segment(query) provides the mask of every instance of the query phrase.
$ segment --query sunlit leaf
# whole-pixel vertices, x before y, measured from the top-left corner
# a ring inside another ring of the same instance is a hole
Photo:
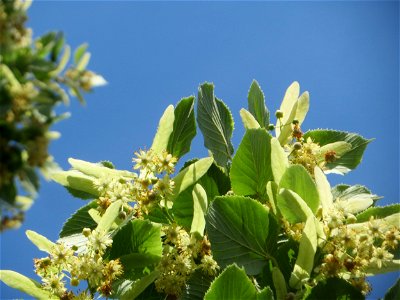
[[[249,111],[259,125],[259,127],[267,128],[269,124],[269,112],[265,104],[265,99],[264,94],[256,80],[253,80],[248,93],[248,105]],[[251,128],[257,128],[256,126]],[[243,115],[242,118],[243,120]]]

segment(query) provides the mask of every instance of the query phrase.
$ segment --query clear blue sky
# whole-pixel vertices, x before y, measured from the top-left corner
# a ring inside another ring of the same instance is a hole
[[[35,1],[29,13],[31,26],[36,37],[50,30],[63,29],[69,43],[74,47],[85,41],[89,43],[92,54],[91,68],[104,75],[110,83],[87,97],[88,106],[82,107],[74,100],[69,108],[73,117],[54,126],[63,133],[61,139],[52,143],[51,152],[63,168],[68,168],[67,158],[72,157],[90,161],[111,160],[120,169],[130,169],[133,151],[150,145],[160,116],[168,104],[175,103],[182,97],[197,93],[197,86],[204,81],[215,82],[217,96],[228,104],[236,121],[233,141],[236,148],[244,132],[239,115],[240,108],[247,106],[246,95],[252,79],[257,79],[264,90],[270,111],[277,109],[287,86],[294,80],[300,81],[301,89],[310,91],[311,109],[302,129],[330,128],[357,132],[368,138],[377,138],[368,147],[361,165],[347,176],[330,175],[331,183],[364,184],[377,194],[386,197],[379,202],[383,205],[399,201],[399,2],[214,2],[187,3],[179,2],[47,2]],[[57,183],[43,181],[40,196],[27,215],[26,222],[19,230],[1,234],[1,269],[12,269],[29,276],[34,276],[32,258],[44,256],[25,237],[25,230],[31,229],[55,240],[64,220],[86,202],[73,198]],[[386,289],[394,283],[399,274],[393,273],[370,280],[375,285],[370,300],[383,296]],[[197,136],[192,147],[193,153],[185,158],[208,155],[202,144],[202,136]],[[1,284],[0,298],[5,299],[25,296]]]

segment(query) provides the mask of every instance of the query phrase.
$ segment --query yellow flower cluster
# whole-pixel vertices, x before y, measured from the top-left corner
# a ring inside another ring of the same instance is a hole
[[[50,256],[40,259],[35,259],[35,266],[36,272],[42,279],[44,289],[63,299],[93,299],[91,292],[96,290],[106,297],[110,295],[112,282],[123,273],[122,266],[118,259],[114,260],[106,261],[102,258],[105,251],[112,243],[112,241],[107,234],[98,231],[85,228],[82,233],[87,237],[86,250],[77,253],[78,247],[67,247],[64,243],[56,244],[50,252]],[[67,291],[65,278],[69,278],[71,286],[78,286],[81,280],[87,280],[89,287],[88,291],[83,292],[77,296],[71,291]]]
[[[160,275],[155,282],[156,288],[158,292],[162,292],[168,295],[178,296],[182,294],[186,283],[190,276],[195,270],[200,269],[206,274],[211,276],[215,276],[220,268],[211,255],[210,244],[206,236],[200,240],[190,235],[182,228],[175,224],[164,227],[165,236],[163,250],[163,255],[158,267]]]

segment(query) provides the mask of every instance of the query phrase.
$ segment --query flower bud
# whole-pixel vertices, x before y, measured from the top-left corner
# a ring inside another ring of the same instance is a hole
[[[269,124],[267,129],[270,131],[274,130],[275,129],[275,125],[273,124]]]
[[[119,218],[123,220],[126,219],[127,215],[125,211],[121,211],[119,214]]]
[[[75,278],[72,278],[70,283],[72,287],[73,286],[78,286],[79,284],[79,280]]]
[[[84,228],[82,232],[82,234],[86,237],[88,237],[91,233],[91,229],[89,228]]]
[[[297,142],[293,144],[293,149],[296,150],[300,150],[302,148],[302,144],[299,142]]]
[[[275,113],[276,118],[280,119],[281,118],[283,117],[283,112],[281,110],[277,110]]]

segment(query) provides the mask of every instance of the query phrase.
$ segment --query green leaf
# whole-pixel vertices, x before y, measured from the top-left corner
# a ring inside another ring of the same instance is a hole
[[[182,226],[189,231],[190,230],[193,218],[193,211],[194,207],[192,194],[193,188],[188,188],[182,192],[175,198],[172,209],[174,216],[174,218],[178,225]]]
[[[88,44],[86,43],[84,43],[79,46],[78,46],[74,52],[74,58],[73,60],[75,65],[77,65],[82,58],[82,57],[86,51],[88,47]]]
[[[289,162],[287,156],[287,155],[284,150],[281,146],[279,142],[276,138],[272,137],[271,142],[271,166],[274,179],[275,183],[279,183],[283,175],[286,171],[286,170],[289,166]]]
[[[201,185],[197,184],[194,187],[192,194],[193,198],[193,219],[192,221],[190,233],[195,233],[202,237],[204,233],[205,225],[205,216],[207,209],[208,203],[207,196],[206,192]]]
[[[271,137],[265,130],[260,128],[261,129],[251,129],[247,130],[240,144],[236,154],[233,159],[230,173],[232,188],[235,194],[242,195],[265,195],[267,182],[273,180],[273,174],[271,164]]]
[[[301,165],[293,165],[286,169],[286,171],[283,175],[279,184],[279,187],[289,189],[297,194],[304,200],[314,213],[316,212],[319,206],[319,195],[315,184],[312,178],[305,168]]]
[[[301,222],[306,222],[307,218],[313,215],[313,213],[310,208],[304,200],[296,193],[288,189],[282,188],[279,192],[277,196],[277,206],[280,212],[286,220],[293,224]]]
[[[227,163],[231,158],[234,150],[231,142],[231,138],[233,129],[233,121],[231,113],[225,104],[214,96],[214,86],[210,83],[204,83],[199,87],[198,98],[197,120],[199,127],[203,134],[205,147],[211,151],[216,162],[221,167],[226,168]]]
[[[314,258],[317,248],[317,234],[316,223],[317,221],[314,216],[310,216],[307,220],[304,228],[300,242],[299,251],[293,271],[289,281],[290,286],[297,289],[301,288],[303,281],[309,279],[314,263]]]
[[[213,280],[213,278],[208,275],[205,275],[200,269],[196,269],[190,277],[185,286],[185,289],[182,295],[179,299],[182,300],[203,300],[205,295],[205,294],[209,288]]]
[[[85,52],[80,59],[76,64],[76,68],[78,71],[82,71],[85,70],[85,69],[89,63],[91,56],[92,55],[88,52]]]
[[[376,195],[372,194],[370,190],[363,186],[359,185],[350,186],[341,184],[336,186],[332,189],[332,193],[337,203],[339,202],[341,207],[348,213],[356,214],[364,210],[373,205],[374,201],[380,198]]]
[[[54,248],[55,244],[49,240],[45,237],[31,230],[27,230],[26,233],[26,234],[28,238],[33,244],[37,246],[39,250],[49,253],[50,253],[53,248]]]
[[[214,258],[222,268],[234,262],[241,266],[245,267],[247,274],[254,275],[259,273],[269,257],[268,251],[272,245],[266,242],[269,235],[276,236],[277,232],[269,229],[269,214],[267,209],[258,202],[250,198],[239,196],[223,196],[215,198],[210,207],[206,219],[206,226],[210,241]]]
[[[158,128],[152,144],[151,149],[157,153],[160,153],[168,148],[168,143],[173,130],[175,116],[174,115],[174,109],[173,105],[169,105],[165,111],[164,112],[159,122]]]
[[[389,289],[385,295],[384,300],[387,300],[400,299],[400,277],[393,286]]]
[[[265,104],[265,99],[264,94],[256,80],[253,80],[253,81],[249,90],[248,95],[248,107],[250,112],[254,117],[258,123],[262,128],[268,128],[269,122],[269,112]]]
[[[52,294],[42,289],[40,284],[36,281],[16,272],[9,270],[0,270],[0,280],[10,287],[16,289],[33,297],[40,300],[55,299],[59,298],[52,295]]]
[[[135,299],[149,286],[150,286],[159,275],[159,271],[154,271],[149,274],[137,280],[131,280],[123,279],[125,280],[120,280],[113,285],[113,290],[115,291],[112,295],[113,298],[124,300]]]
[[[276,294],[277,299],[285,299],[287,292],[286,281],[282,273],[278,267],[273,267],[272,272],[273,283],[275,288]]]
[[[161,226],[158,224],[154,224],[147,220],[141,220],[137,219],[129,222],[119,230],[113,239],[113,245],[110,254],[110,259],[114,259],[119,258],[126,271],[127,275],[131,272],[136,272],[142,275],[142,270],[147,267],[155,266],[161,258],[162,253],[161,230]]]
[[[297,101],[299,96],[300,88],[299,84],[295,81],[288,87],[286,91],[279,110],[283,112],[283,116],[279,121],[278,119],[275,127],[276,135],[281,145],[286,144],[289,137],[292,131],[292,121],[295,119],[297,110]]]
[[[68,161],[73,168],[74,169],[83,173],[83,174],[97,178],[108,177],[112,176],[123,177],[127,179],[131,179],[136,177],[135,173],[124,170],[117,170],[104,165],[104,162],[97,163],[93,163],[85,161],[72,158],[69,158]]]
[[[259,299],[259,293],[251,281],[247,276],[244,270],[233,264],[228,267],[214,280],[206,294],[204,298],[206,300],[225,300],[240,299],[255,300]],[[262,291],[263,295],[268,295],[268,292]],[[271,296],[264,299],[273,299]]]
[[[123,201],[119,200],[114,202],[108,207],[106,211],[101,218],[96,229],[97,231],[107,233],[111,227],[118,215],[120,211],[120,209],[122,205],[122,202]]]
[[[75,212],[71,217],[67,219],[62,228],[59,237],[61,238],[75,234],[81,233],[84,228],[88,228],[93,229],[97,227],[97,223],[93,220],[89,214],[89,210],[97,207],[96,201],[93,201],[88,204],[82,207]]]
[[[368,140],[357,134],[340,131],[317,129],[319,130],[315,130],[309,131],[304,135],[305,141],[309,136],[313,142],[317,143],[321,146],[340,141],[344,141],[352,145],[352,149],[339,158],[333,162],[326,164],[325,168],[327,168],[329,172],[341,174],[344,174],[357,167],[360,162],[361,162],[363,154],[367,146],[373,139]]]
[[[250,112],[243,108],[240,111],[240,115],[242,119],[245,129],[255,129],[260,128],[260,125],[254,117]]]
[[[174,117],[173,130],[169,138],[167,149],[168,153],[172,154],[173,156],[178,158],[182,157],[185,153],[189,152],[192,139],[196,136],[196,126],[194,112],[194,96],[189,96],[191,97],[181,99],[177,105],[174,111]]]
[[[190,165],[179,172],[174,178],[175,186],[174,191],[174,195],[177,196],[183,191],[190,186],[196,183],[209,169],[213,162],[213,158],[209,157],[207,158],[203,158]]]
[[[61,73],[65,68],[70,58],[71,53],[71,49],[70,46],[66,45],[64,49],[64,52],[57,67],[57,68],[50,72],[49,73],[50,76],[54,77]]]
[[[311,289],[311,292],[303,299],[308,300],[318,300],[322,299],[327,300],[350,299],[355,300],[360,300],[365,299],[361,292],[351,285],[351,284],[344,280],[339,278],[333,277],[334,278],[329,278],[325,281],[319,281],[317,285]]]
[[[400,204],[391,204],[393,205],[371,207],[356,216],[357,220],[357,222],[365,222],[369,221],[370,217],[372,216],[376,219],[381,219],[394,214],[399,213],[400,213]]]
[[[78,171],[74,170],[65,171],[55,172],[51,174],[51,179],[64,186],[71,189],[87,193],[93,195],[93,199],[100,195],[97,189],[96,190],[93,183],[95,178],[84,174]]]
[[[316,166],[314,169],[315,182],[319,197],[322,208],[326,211],[333,206],[333,197],[330,184],[326,176],[320,168],[320,167]]]

